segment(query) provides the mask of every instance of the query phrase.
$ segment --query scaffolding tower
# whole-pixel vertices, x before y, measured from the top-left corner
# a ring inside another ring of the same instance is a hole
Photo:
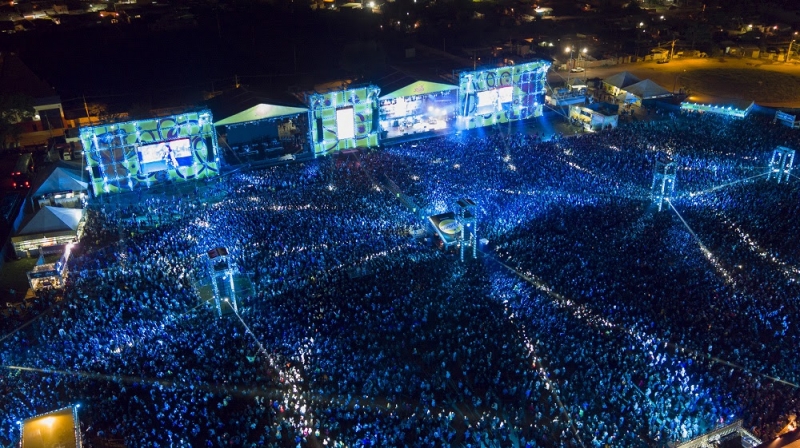
[[[460,244],[460,258],[463,263],[464,257],[466,246],[472,246],[472,257],[477,259],[477,207],[475,202],[467,198],[462,198],[457,201],[454,208],[456,221],[460,226],[461,231]]]
[[[215,304],[217,308],[220,319],[223,314],[223,303],[227,302],[228,306],[232,308],[233,312],[238,312],[234,279],[234,267],[230,259],[227,249],[223,247],[218,247],[208,251],[208,267],[214,295]]]
[[[653,201],[658,207],[658,211],[661,211],[664,201],[668,201],[671,197],[675,187],[677,164],[666,154],[661,153],[657,155],[651,191]]]
[[[790,177],[791,172],[796,151],[779,145],[774,151],[769,165],[768,180],[775,178],[779,184],[783,181],[788,182]]]

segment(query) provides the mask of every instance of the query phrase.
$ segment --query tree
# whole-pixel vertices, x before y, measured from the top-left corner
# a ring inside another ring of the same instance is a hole
[[[6,95],[0,95],[0,148],[7,149],[12,145],[19,141],[21,130],[16,124],[26,119],[33,117],[35,112],[31,98],[22,94],[8,94]]]

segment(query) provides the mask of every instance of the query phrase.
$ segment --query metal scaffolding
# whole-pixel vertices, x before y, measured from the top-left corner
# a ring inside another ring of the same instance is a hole
[[[208,267],[213,289],[215,304],[217,308],[220,319],[223,314],[223,303],[227,302],[229,307],[235,312],[238,312],[234,279],[234,267],[230,261],[227,249],[220,247],[208,251]]]
[[[657,155],[651,190],[652,200],[658,207],[658,211],[661,211],[664,201],[668,201],[671,197],[674,191],[676,179],[677,164],[666,154],[661,153]]]
[[[472,246],[472,257],[477,259],[477,207],[475,202],[467,198],[462,198],[457,201],[454,208],[456,221],[460,226],[461,233],[460,238],[460,258],[463,263],[464,255],[466,246]]]
[[[787,148],[779,145],[774,151],[769,165],[768,180],[775,178],[779,184],[783,181],[788,182],[790,178],[792,168],[795,155],[795,150]]]

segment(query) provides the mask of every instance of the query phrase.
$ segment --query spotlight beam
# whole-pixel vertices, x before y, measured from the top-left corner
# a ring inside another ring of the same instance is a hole
[[[770,173],[763,173],[761,174],[737,180],[720,185],[705,190],[701,190],[696,192],[684,193],[678,197],[683,197],[687,196],[691,198],[701,195],[709,193],[740,183],[745,182],[761,177],[767,176]]]
[[[729,284],[733,285],[735,282],[731,274],[721,265],[716,256],[712,253],[688,224],[677,210],[669,199],[665,199],[667,203],[695,240],[706,258],[724,279]]]

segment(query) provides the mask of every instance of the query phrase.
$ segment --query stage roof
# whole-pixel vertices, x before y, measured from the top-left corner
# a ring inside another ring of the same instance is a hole
[[[308,108],[304,108],[267,104],[262,103],[252,107],[219,121],[215,122],[216,126],[228,125],[256,121],[271,118],[276,118],[286,116],[295,115],[307,112]]]
[[[241,87],[233,91],[225,93],[208,101],[207,105],[212,112],[217,126],[235,124],[305,113],[309,110],[303,103],[287,93],[271,93],[267,95],[249,89]]]
[[[21,227],[15,238],[18,242],[20,237],[31,235],[46,234],[64,232],[77,231],[79,225],[84,215],[84,210],[69,208],[45,206],[33,215],[31,219]]]
[[[629,72],[625,71],[626,72],[621,72],[604,79],[603,78],[603,82],[612,86],[622,89],[635,84],[641,81],[639,78]]]
[[[380,97],[380,100],[395,99],[395,98],[434,93],[445,92],[458,89],[458,86],[453,85],[420,80],[406,85],[388,93]]]
[[[672,93],[662,87],[649,79],[647,79],[629,86],[624,89],[642,99],[650,99],[667,97],[672,96]]]

